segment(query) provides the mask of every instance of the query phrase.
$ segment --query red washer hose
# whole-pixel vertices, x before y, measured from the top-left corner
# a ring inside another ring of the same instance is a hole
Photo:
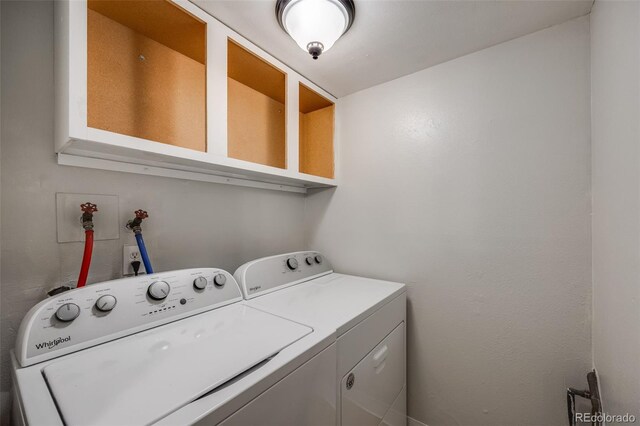
[[[94,234],[94,230],[85,230],[85,245],[82,264],[78,280],[77,287],[81,287],[85,286],[87,280],[92,254]]]

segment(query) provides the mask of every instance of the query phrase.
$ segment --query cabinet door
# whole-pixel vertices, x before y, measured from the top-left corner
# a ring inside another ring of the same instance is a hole
[[[378,426],[403,390],[405,382],[405,340],[404,321],[370,352],[348,373],[341,380],[341,413],[343,426]],[[403,421],[404,416],[399,416]]]

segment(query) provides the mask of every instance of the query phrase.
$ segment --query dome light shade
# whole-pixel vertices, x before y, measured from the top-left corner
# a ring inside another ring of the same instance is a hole
[[[302,49],[309,52],[316,60],[320,54],[330,49],[333,45],[352,25],[355,14],[355,6],[352,0],[278,0],[276,4],[276,15],[280,25],[294,40]]]

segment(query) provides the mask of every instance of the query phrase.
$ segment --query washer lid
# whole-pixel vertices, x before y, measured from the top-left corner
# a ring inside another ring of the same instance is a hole
[[[43,373],[66,425],[150,424],[187,404],[273,355],[299,339],[312,332],[311,328],[262,312],[240,304],[235,304],[128,337],[66,357],[45,367]]]

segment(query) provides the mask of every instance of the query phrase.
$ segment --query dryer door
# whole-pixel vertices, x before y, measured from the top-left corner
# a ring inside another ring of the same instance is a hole
[[[341,413],[343,426],[375,426],[379,425],[403,389],[405,382],[405,326],[403,321],[388,335],[349,372],[341,380]]]

